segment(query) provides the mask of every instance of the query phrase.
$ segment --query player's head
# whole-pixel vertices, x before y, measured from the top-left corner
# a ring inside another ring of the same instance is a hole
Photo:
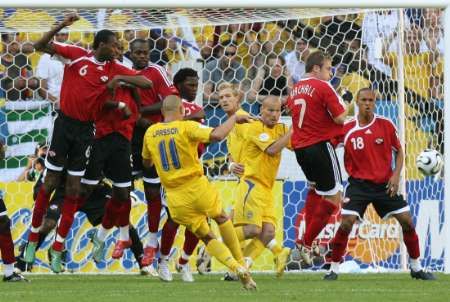
[[[150,49],[148,41],[147,41],[143,39],[134,39],[130,44],[130,58],[133,63],[133,68],[137,70],[141,70],[147,67],[148,66]]]
[[[119,42],[116,49],[115,58],[116,59],[121,62],[123,62],[123,58],[124,48],[123,43],[121,43]]]
[[[368,88],[362,88],[357,92],[356,101],[357,107],[358,105],[359,114],[365,116],[372,116],[374,112],[375,108],[375,103],[376,97],[375,93],[372,89]]]
[[[94,48],[96,58],[100,61],[105,61],[114,59],[117,52],[118,42],[115,33],[109,30],[101,30],[95,34],[93,45],[93,50]]]
[[[199,78],[196,70],[189,68],[182,68],[174,75],[173,81],[175,86],[178,90],[182,98],[190,102],[194,101],[196,97],[199,83]]]
[[[178,96],[174,95],[168,95],[163,101],[161,111],[166,121],[169,120],[182,120],[184,116],[184,110],[181,99]]]
[[[279,97],[270,95],[263,100],[261,108],[261,119],[264,124],[270,128],[275,126],[278,122],[281,115],[281,101]]]
[[[61,31],[57,33],[56,33],[54,38],[55,40],[56,41],[62,43],[66,42],[68,40],[69,34],[67,31]]]
[[[325,81],[329,81],[332,76],[332,72],[331,57],[319,50],[312,53],[307,57],[305,67],[305,72],[321,80]]]
[[[223,83],[222,83],[218,86],[219,104],[222,109],[223,110],[229,115],[231,115],[235,113],[240,107],[240,94],[238,89],[235,84],[225,82]]]

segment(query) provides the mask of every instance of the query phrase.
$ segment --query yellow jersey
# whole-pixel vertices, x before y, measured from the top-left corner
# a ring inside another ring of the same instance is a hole
[[[198,143],[209,143],[210,134],[213,129],[194,121],[174,121],[166,123],[157,123],[148,128],[145,134],[144,139],[142,154],[143,159],[151,160],[155,166],[163,186],[168,190],[185,186],[190,183],[197,180],[204,175],[203,168],[198,156]]]
[[[226,143],[228,152],[231,156],[232,160],[237,163],[242,163],[242,147],[244,142],[244,138],[247,128],[249,124],[245,123],[243,124],[236,124],[232,130],[228,135]],[[249,115],[247,112],[240,108],[235,114],[242,115]]]
[[[276,124],[272,129],[266,126],[260,121],[256,121],[249,124],[247,130],[242,150],[243,161],[245,165],[243,180],[248,179],[258,183],[269,188],[273,187],[281,160],[281,152],[273,156],[271,156],[264,152],[268,147],[289,131],[287,126],[281,123]]]

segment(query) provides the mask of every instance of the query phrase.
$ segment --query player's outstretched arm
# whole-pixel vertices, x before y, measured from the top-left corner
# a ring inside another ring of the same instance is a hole
[[[292,128],[290,128],[289,131],[268,147],[266,148],[264,152],[271,156],[275,156],[276,155],[284,149],[289,143],[291,138],[292,132]]]
[[[144,76],[142,75],[116,75],[112,80],[107,83],[107,89],[112,93],[114,93],[115,88],[122,82],[127,83],[125,84],[130,84],[143,89],[148,89],[152,87],[153,85],[152,81],[151,81]]]
[[[55,26],[49,31],[43,34],[42,38],[36,42],[35,42],[33,46],[34,46],[35,50],[40,51],[47,53],[51,55],[55,54],[55,51],[52,43],[50,43],[55,35],[57,33],[62,29],[66,27],[71,25],[78,20],[79,20],[79,16],[75,13],[72,13],[65,16],[64,20]]]
[[[228,118],[226,122],[217,127],[211,132],[210,137],[210,142],[219,141],[223,140],[229,133],[233,128],[236,122],[237,123],[246,123],[251,121],[255,119],[247,115],[237,115],[235,114]]]

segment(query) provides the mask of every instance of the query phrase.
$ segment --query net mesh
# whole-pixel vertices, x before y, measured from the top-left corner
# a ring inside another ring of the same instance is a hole
[[[423,264],[433,270],[443,270],[443,181],[440,176],[422,177],[415,165],[415,157],[427,147],[443,152],[443,34],[440,9],[404,9],[404,42],[398,52],[400,10],[322,9],[185,9],[148,10],[124,9],[82,10],[78,12],[82,18],[68,30],[68,42],[87,48],[91,47],[95,30],[106,28],[115,30],[123,45],[126,58],[130,41],[136,38],[148,39],[152,49],[150,60],[165,67],[172,76],[181,66],[193,66],[198,72],[202,83],[196,102],[203,106],[208,126],[216,126],[227,118],[218,104],[216,88],[222,82],[227,81],[241,85],[243,109],[257,115],[262,100],[270,94],[286,99],[290,88],[304,73],[304,62],[307,55],[318,48],[331,54],[334,75],[331,83],[341,95],[350,90],[354,97],[360,88],[371,87],[377,91],[377,113],[390,118],[398,127],[401,120],[405,120],[406,192],[420,239]],[[2,187],[13,224],[13,234],[17,248],[25,242],[27,229],[31,219],[33,181],[42,170],[43,147],[51,130],[53,108],[57,100],[61,76],[40,53],[34,52],[32,45],[65,11],[53,9],[2,9],[0,15],[1,46],[0,133],[6,149],[6,159],[0,163]],[[402,269],[401,228],[394,220],[382,221],[370,207],[361,223],[353,228],[343,271]],[[307,189],[306,181],[292,154],[285,150],[274,193],[278,223],[277,240],[292,248],[296,239],[302,237],[304,230],[303,207]],[[66,244],[69,251],[67,270],[86,272],[119,272],[139,269],[129,251],[121,261],[113,261],[110,256],[116,233],[107,238],[108,252],[106,262],[96,265],[91,260],[91,246],[88,237],[92,227],[84,214],[79,212]],[[208,176],[218,186],[226,209],[231,209],[236,181],[228,172],[225,162],[227,151],[225,142],[209,145],[202,159]],[[297,253],[294,249],[287,269],[320,269],[328,259],[330,241],[338,227],[339,217],[335,214],[316,242],[317,256],[312,267],[304,266]],[[148,233],[144,201],[132,209],[132,219],[143,241]],[[50,234],[40,250],[35,270],[48,271],[46,249],[53,238]],[[253,267],[257,270],[273,270],[272,253],[265,251]],[[174,255],[181,249],[183,231],[175,243]],[[398,78],[400,54],[403,59],[403,79]],[[405,115],[399,116],[400,100],[404,100]],[[213,261],[212,270],[224,270],[221,266]],[[403,84],[405,92],[400,98],[398,91]],[[137,193],[143,201],[142,187],[138,187]],[[230,39],[237,47],[224,46]],[[290,117],[282,116],[283,122],[290,123]]]

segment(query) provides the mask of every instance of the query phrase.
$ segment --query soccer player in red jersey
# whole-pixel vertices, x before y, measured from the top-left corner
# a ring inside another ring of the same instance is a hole
[[[149,234],[141,265],[146,266],[151,265],[158,250],[158,240],[157,236],[159,225],[162,206],[161,201],[161,187],[159,178],[154,167],[145,170],[142,164],[142,156],[143,138],[146,130],[152,123],[162,122],[161,108],[163,99],[170,95],[179,95],[178,91],[172,83],[163,67],[156,64],[149,63],[149,46],[147,41],[142,39],[135,39],[130,44],[130,58],[133,63],[133,68],[141,74],[152,81],[153,85],[152,89],[140,90],[141,105],[140,110],[141,117],[138,121],[133,134],[132,145],[133,171],[133,177],[143,176],[144,189],[148,207],[148,218]]]
[[[337,280],[339,271],[339,266],[346,249],[349,235],[355,222],[363,217],[367,207],[371,203],[380,217],[384,219],[392,216],[400,223],[403,233],[403,239],[410,257],[410,266],[412,278],[427,280],[436,279],[432,274],[423,270],[419,259],[420,255],[419,242],[411,216],[409,207],[403,196],[398,193],[400,176],[404,161],[403,151],[394,125],[389,119],[374,114],[375,104],[375,93],[369,88],[364,88],[358,91],[356,104],[359,110],[356,118],[344,124],[343,142],[344,146],[344,164],[349,176],[348,185],[345,191],[345,198],[341,212],[341,224],[331,243],[332,251],[332,260],[330,271],[325,275],[324,280]],[[392,171],[393,151],[395,152],[395,167]]]
[[[110,229],[117,224],[119,228],[119,237],[112,254],[112,258],[117,259],[121,258],[125,249],[131,247],[132,242],[129,237],[129,218],[131,207],[130,193],[132,176],[131,157],[131,142],[133,131],[138,115],[137,99],[133,98],[132,88],[118,87],[115,92],[114,99],[106,101],[104,108],[99,114],[95,122],[96,128],[95,138],[85,176],[81,179],[82,187],[82,204],[88,198],[104,175],[112,181],[113,188],[111,197],[105,205],[105,214],[102,218],[102,222],[93,238],[93,260],[98,263],[104,259],[105,249],[104,243]]]
[[[287,101],[287,105],[291,111],[293,132],[291,142],[296,154],[296,158],[308,181],[313,184],[314,188],[310,188],[306,201],[308,221],[303,239],[297,245],[301,256],[307,265],[313,263],[310,256],[312,242],[326,225],[329,218],[341,202],[342,196],[341,172],[334,148],[330,141],[340,135],[347,112],[346,106],[340,97],[328,82],[331,78],[331,58],[319,50],[307,56],[305,69],[306,73],[303,79],[296,83],[292,89]]]
[[[181,96],[186,120],[193,120],[204,123],[205,114],[202,107],[194,103],[197,94],[199,77],[196,70],[189,68],[182,68],[174,75],[174,84]],[[162,229],[160,255],[158,270],[159,275],[162,280],[169,282],[173,280],[168,264],[169,256],[179,225],[172,220],[167,206],[164,199],[162,202],[168,214],[168,218]],[[190,270],[189,261],[190,257],[193,253],[199,241],[199,239],[189,230],[185,229],[185,238],[182,253],[176,264],[176,270],[181,273],[182,280],[186,282],[193,282],[194,279]],[[204,146],[199,144],[199,158],[204,150]]]
[[[92,53],[79,47],[59,43],[51,41],[55,34],[65,27],[71,25],[80,18],[75,14],[68,14],[63,21],[46,33],[34,46],[36,50],[61,57],[65,60],[64,74],[60,98],[60,111],[54,123],[51,144],[45,162],[47,170],[45,181],[38,194],[35,204],[25,257],[26,262],[33,263],[39,235],[39,230],[52,193],[58,185],[63,169],[67,168],[66,192],[55,241],[50,251],[52,271],[61,272],[61,254],[65,238],[70,229],[79,201],[81,178],[84,174],[94,131],[93,121],[103,105],[104,96],[107,90],[112,91],[121,81],[144,88],[151,88],[151,81],[124,66],[114,59],[118,42],[114,33],[108,30],[101,30],[95,34]]]

